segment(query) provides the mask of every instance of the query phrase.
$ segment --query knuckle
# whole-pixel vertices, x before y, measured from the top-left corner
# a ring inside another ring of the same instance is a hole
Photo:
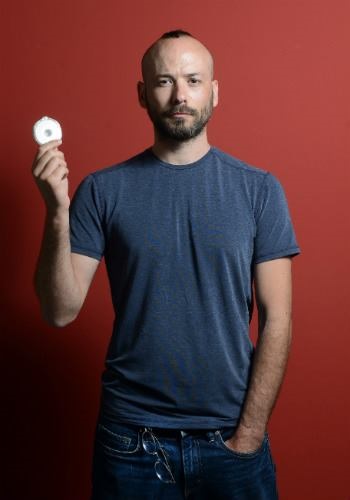
[[[40,157],[37,155],[36,155],[32,163],[32,170],[34,170],[38,164],[40,160]]]
[[[37,178],[42,182],[43,182],[47,181],[48,177],[48,174],[45,172],[41,172],[43,173],[39,174]]]
[[[38,177],[40,174],[42,170],[41,166],[39,165],[41,164],[37,164],[33,166],[32,173],[35,176],[33,177]]]
[[[58,165],[54,170],[52,173],[52,175],[53,177],[61,175],[63,170],[64,170],[64,167],[62,165]]]
[[[60,160],[56,156],[52,156],[49,160],[47,164],[47,165],[51,167],[49,168],[54,168],[56,164],[57,167],[60,163]]]

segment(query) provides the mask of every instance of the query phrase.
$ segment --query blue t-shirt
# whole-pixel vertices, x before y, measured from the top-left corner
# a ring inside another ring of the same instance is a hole
[[[150,148],[122,163],[93,173],[85,178],[77,190],[71,204],[71,251],[100,260],[104,255],[116,317],[102,375],[101,409],[119,422],[168,428],[213,428],[237,425],[249,381],[249,371],[254,348],[249,336],[249,325],[253,305],[252,294],[253,266],[261,262],[299,253],[284,192],[278,180],[268,172],[248,165],[212,146],[200,160],[186,165],[174,165],[159,160]]]

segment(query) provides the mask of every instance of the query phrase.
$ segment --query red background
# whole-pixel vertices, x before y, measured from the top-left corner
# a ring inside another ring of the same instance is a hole
[[[140,77],[139,62],[143,52],[161,33],[178,27],[189,31],[203,41],[215,54],[217,78],[220,82],[220,102],[209,128],[210,142],[245,161],[275,173],[285,188],[302,255],[294,259],[294,340],[286,379],[269,427],[277,470],[281,500],[345,500],[350,498],[349,473],[349,355],[349,173],[350,3],[346,0],[253,0],[124,2],[88,0],[8,2],[3,17],[4,72],[5,98],[2,102],[1,201],[4,325],[2,329],[3,377],[1,448],[5,444],[2,487],[5,500],[79,500],[88,498],[93,431],[98,407],[101,371],[111,329],[112,311],[104,266],[100,266],[83,311],[74,324],[64,329],[52,329],[42,321],[31,283],[42,234],[44,207],[29,170],[36,150],[31,134],[32,124],[44,114],[57,118],[62,124],[64,135],[63,149],[69,164],[71,193],[87,173],[123,160],[147,147],[152,141],[152,130],[145,112],[137,104],[136,83]]]

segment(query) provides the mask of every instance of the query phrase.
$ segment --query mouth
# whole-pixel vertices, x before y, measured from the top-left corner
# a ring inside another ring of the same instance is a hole
[[[179,117],[191,116],[191,113],[180,112],[176,112],[175,113],[171,113],[167,116],[178,118],[176,117]]]
[[[177,118],[178,117],[193,116],[194,112],[188,109],[177,109],[179,110],[168,111],[165,116]]]

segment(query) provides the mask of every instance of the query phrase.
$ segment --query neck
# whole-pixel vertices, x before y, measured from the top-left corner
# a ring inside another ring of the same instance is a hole
[[[186,141],[177,141],[170,139],[161,137],[155,132],[155,140],[152,149],[153,153],[161,160],[171,164],[179,165],[183,165],[195,162],[204,156],[209,151],[210,147],[207,138],[206,130],[203,130],[202,133],[193,139]]]

